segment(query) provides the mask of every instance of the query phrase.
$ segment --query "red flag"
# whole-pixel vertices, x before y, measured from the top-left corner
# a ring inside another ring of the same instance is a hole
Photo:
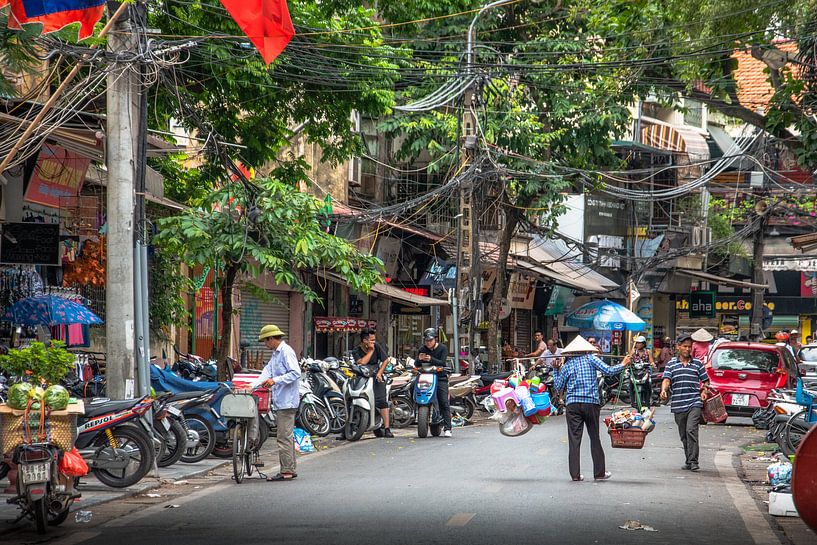
[[[80,22],[79,40],[93,36],[94,26],[101,18],[104,12],[105,0],[0,0],[0,7],[8,3],[12,4],[8,24],[9,28],[19,29],[22,24],[37,23],[43,24],[42,34],[45,34],[56,31],[70,24]]]
[[[286,0],[220,0],[224,6],[242,30],[257,48],[265,62],[268,65],[283,51],[294,35],[295,31],[288,10]]]

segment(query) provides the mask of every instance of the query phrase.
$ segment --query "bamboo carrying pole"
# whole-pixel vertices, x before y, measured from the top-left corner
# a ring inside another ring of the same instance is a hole
[[[39,112],[24,131],[9,153],[0,163],[0,177],[5,170],[30,136],[33,133],[67,87],[70,82],[76,77],[82,65],[82,61],[79,61],[64,79]],[[98,36],[100,38],[104,37],[110,30],[121,15],[127,9],[128,3],[122,3],[117,10],[110,18]],[[98,44],[95,44],[90,47],[91,50],[97,49]]]

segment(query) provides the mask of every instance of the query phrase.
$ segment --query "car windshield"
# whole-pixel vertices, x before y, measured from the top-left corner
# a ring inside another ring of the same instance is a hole
[[[747,371],[752,371],[768,373],[774,373],[777,367],[779,359],[778,353],[759,350],[733,349],[724,349],[720,350],[716,350],[712,359],[712,368],[722,370]]]
[[[804,347],[799,353],[799,360],[807,362],[817,362],[817,347]]]

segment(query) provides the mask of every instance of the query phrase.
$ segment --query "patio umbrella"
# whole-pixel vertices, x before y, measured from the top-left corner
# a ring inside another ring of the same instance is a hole
[[[5,319],[19,325],[33,326],[38,325],[51,326],[73,324],[99,324],[103,323],[101,319],[84,305],[53,295],[44,295],[20,299],[5,313]]]
[[[609,331],[642,331],[647,323],[623,306],[605,299],[601,301],[596,301],[583,305],[566,316],[565,323],[570,326],[588,330]]]

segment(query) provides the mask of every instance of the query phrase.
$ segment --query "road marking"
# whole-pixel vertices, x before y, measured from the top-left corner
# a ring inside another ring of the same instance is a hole
[[[780,540],[772,530],[769,524],[745,485],[739,478],[732,462],[732,454],[727,451],[718,451],[715,455],[715,464],[721,477],[724,481],[726,488],[733,500],[734,504],[755,544],[761,545],[781,544]]]
[[[464,527],[472,520],[476,513],[457,513],[450,518],[445,526],[452,527]]]

